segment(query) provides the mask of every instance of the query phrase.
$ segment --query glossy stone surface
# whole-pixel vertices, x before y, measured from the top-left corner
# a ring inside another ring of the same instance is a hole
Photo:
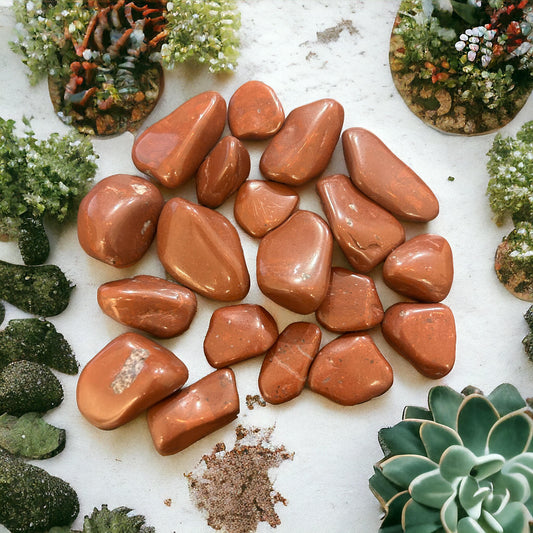
[[[394,216],[364,195],[355,188],[347,176],[337,174],[319,179],[316,187],[325,213],[335,238],[352,267],[358,272],[367,273],[383,261],[390,252],[405,240],[405,231],[402,225]]]
[[[181,451],[200,439],[226,425],[236,418],[240,410],[238,393],[236,385],[235,375],[230,368],[217,370],[152,407],[148,412],[148,424],[155,447],[160,455],[170,455]]]
[[[164,203],[163,196],[157,187],[144,178],[125,174],[116,174],[103,179],[95,185],[83,199],[79,207],[77,221],[77,232],[80,245],[88,255],[105,263],[119,268],[131,266],[141,259],[153,241],[159,216]]]
[[[205,157],[217,142],[221,135],[225,126],[226,114],[226,103],[220,94],[214,91],[207,91],[193,97],[181,105],[171,113],[142,132],[135,140],[132,151],[132,158],[135,165],[140,171],[155,178],[168,188],[175,188],[194,176]]]
[[[188,379],[188,370],[181,360],[166,348],[137,333],[125,333],[116,338],[104,347],[83,369],[78,380],[76,395],[78,407],[83,416],[92,424],[101,429],[113,429],[129,422],[150,407],[182,387]]]
[[[222,214],[176,196],[167,202],[161,213],[157,234],[157,248],[160,260],[168,273],[179,282],[202,295],[219,301],[233,301],[242,299],[248,293],[250,281],[239,236],[234,226]]]
[[[339,404],[348,406],[365,402],[386,392],[393,385],[393,372],[390,365],[380,352],[370,336],[362,334],[349,333],[335,339],[321,349],[316,357],[309,372],[308,385],[314,391]]]
[[[311,212],[301,210],[292,215],[286,222],[263,237],[258,247],[256,268],[257,280],[260,290],[268,297],[283,307],[300,314],[307,314],[315,311],[323,300],[328,289],[332,256],[333,240],[329,228],[322,218]]]
[[[318,176],[324,171],[330,160],[340,135],[344,119],[344,109],[337,101],[330,99],[322,99],[294,109],[289,113],[282,128],[272,139],[262,155],[260,162],[260,170],[264,177],[271,180],[293,186],[301,185]]]
[[[285,119],[285,114],[281,103],[274,90],[263,82],[253,80],[245,83],[237,89],[231,98],[228,105],[228,121],[231,132],[235,137],[245,140],[261,140],[269,138],[279,131]]]
[[[200,166],[196,175],[196,190],[199,203],[208,207],[214,208],[218,207],[238,189],[243,182],[247,179],[250,172],[250,157],[246,148],[240,140],[232,136],[227,136],[220,140]]]
[[[254,237],[261,238],[267,233],[281,224],[299,207],[299,195],[294,190],[283,184],[260,180],[248,180],[240,187],[235,200],[234,209],[234,215],[237,222],[248,234]]]
[[[347,269],[339,267],[332,267],[330,282],[326,296],[316,312],[316,317],[319,323],[327,329],[334,332],[340,332],[359,331],[369,329],[379,324],[383,318],[384,313],[382,305],[378,295],[374,281],[366,275],[355,273]]]
[[[429,378],[438,379],[448,374],[454,366],[456,350],[456,331],[454,318],[451,309],[444,304],[434,303],[397,303],[386,310],[382,326],[383,335],[387,341],[394,349],[414,366],[420,373]]]
[[[121,324],[142,330],[157,337],[164,338],[169,338],[180,334],[187,330],[196,313],[197,307],[197,300],[195,294],[187,288],[167,280],[149,275],[141,275],[133,277],[112,281],[100,286],[97,291],[97,301],[103,312]]]
[[[206,357],[210,365],[216,368],[222,368],[264,353],[271,347],[278,337],[278,327],[272,315],[261,306],[253,304],[242,304],[219,308],[213,312],[203,346]]]
[[[431,190],[421,178],[408,166],[402,161],[374,134],[364,128],[351,128],[344,131],[342,137],[344,154],[349,174],[353,182],[364,194],[402,220],[421,222],[426,222],[435,218],[439,211],[439,202]]]
[[[383,279],[390,288],[403,295],[413,299],[425,302],[439,302],[447,296],[452,286],[454,272],[452,250],[446,239],[438,235],[430,234],[418,235],[407,241],[391,253],[387,258],[383,267]]]
[[[262,397],[271,404],[278,404],[286,402],[298,396],[304,388],[310,366],[319,350],[322,335],[319,327],[314,324],[306,322],[296,322],[288,325],[283,331],[275,343],[265,356],[258,379],[258,384]]]

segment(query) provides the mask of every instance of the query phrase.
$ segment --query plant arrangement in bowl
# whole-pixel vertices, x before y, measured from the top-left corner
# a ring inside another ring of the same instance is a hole
[[[395,85],[409,108],[426,123],[444,132],[470,135],[486,133],[502,127],[514,117],[525,103],[533,87],[533,1],[527,0],[402,0],[392,31],[389,56],[392,75]]]

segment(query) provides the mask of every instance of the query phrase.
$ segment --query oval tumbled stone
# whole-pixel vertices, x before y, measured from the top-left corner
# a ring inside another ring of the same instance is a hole
[[[135,165],[140,171],[157,179],[166,187],[173,188],[177,187],[185,182],[195,174],[205,157],[216,143],[224,130],[226,117],[226,103],[220,94],[214,91],[208,91],[199,94],[188,100],[171,113],[142,132],[135,140],[132,151],[132,158]]]
[[[181,388],[188,379],[188,370],[181,360],[166,348],[136,333],[125,333],[116,338],[104,347],[84,368],[79,377],[76,394],[78,407],[83,416],[92,424],[101,429],[113,429],[129,422],[145,410]]]
[[[157,187],[144,178],[125,174],[118,174],[107,177],[96,184],[83,199],[79,207],[77,221],[77,234],[80,245],[88,255],[110,265],[121,268],[131,266],[141,259],[153,241],[159,216],[164,203],[163,196]]]
[[[326,296],[316,312],[316,317],[319,323],[327,329],[334,332],[345,332],[367,330],[377,325],[382,321],[384,313],[382,305],[378,295],[374,281],[370,277],[339,267],[334,267],[331,271],[331,278]]]
[[[239,188],[234,205],[234,215],[237,222],[249,235],[259,238],[280,225],[299,207],[299,195],[292,189],[285,185],[261,180],[251,180],[246,182]]]
[[[326,295],[329,283],[333,244],[332,236],[328,226],[319,216],[311,212],[302,210],[296,212],[284,223],[264,236],[259,245],[256,264],[257,280],[260,290],[268,297],[283,307],[300,314],[307,314],[315,311]]]
[[[383,335],[387,341],[394,349],[414,366],[420,373],[429,378],[438,379],[448,374],[454,366],[456,350],[456,331],[454,318],[451,309],[444,304],[434,303],[396,303],[386,310],[382,326]]]
[[[438,235],[430,234],[418,235],[407,241],[392,252],[387,258],[383,267],[383,280],[390,288],[403,295],[413,299],[425,302],[439,302],[447,296],[451,288],[453,280],[453,260],[451,248],[447,240]]]
[[[393,385],[393,372],[391,366],[381,353],[369,335],[349,333],[334,340],[322,348],[316,357],[310,369],[308,381],[309,387],[314,391],[337,403],[348,406],[365,402],[386,392]]]
[[[264,353],[271,347],[278,337],[278,327],[272,315],[261,306],[252,304],[239,304],[241,305],[228,306],[217,309],[212,315],[204,343],[204,352],[210,365],[216,368],[222,368]]]
[[[243,144],[236,137],[226,136],[216,145],[202,163],[196,175],[196,187],[198,202],[203,205],[213,208],[219,207],[228,198],[233,194],[248,177],[251,165],[249,153]]]
[[[253,80],[245,83],[237,89],[231,98],[228,105],[228,121],[231,132],[235,137],[245,140],[262,140],[273,136],[281,127],[285,119],[284,110],[274,90],[263,82]]]
[[[405,240],[405,231],[401,223],[390,213],[368,198],[355,188],[348,177],[341,174],[319,178],[316,188],[325,213],[335,238],[352,267],[358,272],[367,273],[384,260],[390,252]]]
[[[363,128],[351,128],[344,131],[342,138],[344,154],[349,174],[353,182],[364,194],[402,220],[426,222],[435,218],[439,211],[439,202],[431,190],[421,178],[407,165],[394,154],[389,149],[376,135]]]
[[[289,185],[301,185],[318,176],[324,171],[330,160],[340,135],[344,119],[344,109],[338,102],[332,99],[322,99],[297,108],[289,113],[282,128],[272,139],[262,155],[260,162],[260,170],[265,178]]]
[[[240,300],[247,294],[250,286],[250,280],[239,236],[234,226],[222,214],[179,197],[168,200],[161,213],[157,233],[157,249],[160,260],[168,273],[179,282],[202,295],[215,300],[226,301]]]
[[[103,312],[121,324],[141,330],[161,338],[169,338],[180,334],[187,330],[197,310],[197,300],[195,294],[187,288],[170,281],[150,275],[141,275],[133,277],[112,281],[100,286],[97,291],[97,301]]]
[[[259,376],[258,383],[261,394],[266,401],[272,404],[278,404],[286,402],[298,396],[303,390],[311,364],[319,350],[322,335],[319,327],[314,324],[306,322],[295,322],[287,326],[265,356]]]

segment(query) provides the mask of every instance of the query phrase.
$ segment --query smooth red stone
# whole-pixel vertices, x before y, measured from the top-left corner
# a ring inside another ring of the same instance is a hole
[[[132,158],[135,165],[140,171],[157,179],[166,187],[175,188],[189,180],[195,174],[205,157],[217,142],[221,135],[225,126],[226,114],[226,103],[219,93],[212,91],[207,91],[195,96],[184,103],[171,113],[148,128],[138,136],[134,143],[132,151]]]
[[[185,287],[158,277],[146,275],[140,275],[134,277],[112,281],[99,286],[97,293],[97,301],[103,312],[121,324],[142,330],[161,338],[169,338],[180,334],[188,329],[197,309],[197,300],[195,294]]]
[[[287,326],[280,335],[273,347],[267,352],[260,371],[258,382],[262,397],[271,404],[278,404],[286,402],[298,396],[304,388],[310,366],[319,350],[322,335],[319,327],[314,324],[306,322],[296,322]]]
[[[238,88],[230,99],[228,106],[228,121],[231,132],[235,137],[245,140],[261,140],[269,138],[279,131],[285,119],[284,110],[274,90],[263,82],[253,80],[248,82]]]
[[[390,288],[403,295],[413,299],[425,302],[439,302],[447,296],[452,286],[454,272],[452,251],[448,242],[442,236],[431,234],[422,234],[412,238],[393,251],[387,258],[383,267],[383,279]]]
[[[370,277],[339,267],[334,267],[331,271],[331,276],[327,294],[324,300],[316,311],[316,317],[319,323],[327,329],[334,332],[345,332],[366,330],[376,326],[382,321],[384,313],[374,282]]]
[[[174,454],[186,448],[195,442],[226,425],[236,418],[240,410],[238,392],[236,386],[235,375],[231,369],[225,368],[214,372],[201,379],[151,408],[148,412],[148,424],[155,447],[158,453],[164,456]]]
[[[216,368],[222,368],[264,353],[271,347],[278,337],[278,327],[272,315],[261,306],[252,304],[239,304],[241,305],[228,306],[217,309],[212,315],[207,333],[204,342],[204,352],[210,365]]]
[[[77,221],[77,232],[80,245],[88,255],[105,263],[120,268],[131,266],[141,259],[153,241],[159,216],[164,203],[163,196],[157,187],[144,178],[125,174],[118,174],[107,177],[96,184],[83,199],[79,207]]]
[[[153,405],[181,388],[188,379],[188,370],[181,360],[166,348],[136,333],[125,333],[116,338],[104,347],[84,368],[79,377],[76,394],[78,407],[82,415],[92,424],[101,429],[110,430],[125,424]]]
[[[348,177],[340,174],[321,178],[317,183],[317,191],[327,218],[335,238],[352,267],[357,271],[363,273],[368,273],[386,258],[388,254],[405,240],[405,231],[402,225],[394,216],[364,195],[355,188]]]
[[[315,392],[339,404],[349,406],[365,402],[385,393],[393,384],[393,372],[391,366],[381,353],[369,335],[350,333],[337,338],[322,348],[316,357],[309,372],[308,385]]]
[[[456,331],[454,318],[451,309],[443,304],[398,303],[387,309],[382,325],[382,331],[385,338],[390,345],[422,374],[430,379],[438,379],[448,374],[454,366],[456,350]]]
[[[243,144],[236,137],[226,136],[217,144],[202,163],[196,175],[196,187],[198,202],[203,205],[213,208],[218,207],[235,192],[248,177],[251,165],[249,153]]]
[[[176,197],[167,202],[161,213],[157,233],[157,248],[160,260],[168,273],[179,282],[202,295],[219,301],[233,301],[243,299],[249,291],[250,280],[240,240],[237,231],[227,218],[215,211],[188,201],[182,198]]]
[[[364,194],[402,220],[426,222],[435,218],[439,211],[439,202],[431,190],[421,178],[408,166],[395,155],[389,149],[379,138],[369,131],[362,128],[351,128],[344,131],[342,138],[345,159],[349,174],[353,182]]]
[[[248,234],[254,237],[261,238],[267,233],[281,224],[299,207],[299,195],[292,189],[282,184],[260,180],[251,180],[246,182],[239,188],[234,205],[234,215],[237,222]]]
[[[323,300],[328,289],[332,257],[333,241],[329,228],[322,218],[311,212],[301,210],[292,215],[286,222],[263,237],[258,247],[256,267],[257,279],[260,290],[268,297],[278,304],[296,313],[305,314],[314,312]]]
[[[289,113],[282,128],[272,139],[262,155],[260,162],[260,170],[265,178],[278,182],[294,186],[301,185],[320,175],[324,171],[330,160],[340,135],[344,119],[344,109],[339,103],[332,99],[322,99],[297,108]]]

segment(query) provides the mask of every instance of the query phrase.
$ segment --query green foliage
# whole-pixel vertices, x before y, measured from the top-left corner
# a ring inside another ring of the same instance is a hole
[[[533,121],[529,121],[523,125],[515,137],[510,136],[504,137],[500,134],[496,135],[492,147],[488,153],[487,169],[490,176],[487,188],[490,206],[494,213],[496,222],[500,224],[509,216],[515,221],[532,220],[533,214]]]
[[[5,413],[16,416],[31,412],[43,413],[59,405],[63,400],[64,395],[62,386],[58,379],[46,366],[30,361],[16,361],[6,366],[0,373],[0,413]]]
[[[13,264],[0,260],[0,298],[26,312],[41,316],[54,316],[62,312],[68,305],[73,286],[59,267],[55,265],[48,265],[30,266]]]
[[[64,449],[66,437],[66,433],[64,429],[60,429],[53,426],[44,421],[38,413],[27,413],[19,417],[9,415],[5,413],[0,416],[0,447],[13,455],[28,459],[44,459],[52,457],[59,453]]]
[[[78,372],[78,364],[71,347],[62,334],[58,332],[53,324],[46,320],[37,318],[11,319],[4,330],[0,332],[0,370],[11,362],[19,360],[26,360],[41,363],[61,372],[73,375]]]
[[[0,524],[4,525],[11,533],[43,533],[57,526],[68,526],[73,522],[79,511],[79,503],[77,495],[69,484],[57,477],[52,476],[42,469],[0,451],[0,517]]]
[[[167,4],[167,23],[168,38],[161,50],[163,65],[168,68],[173,68],[175,64],[191,60],[208,65],[210,72],[230,71],[234,69],[237,63],[239,40],[240,16],[234,0],[175,0]]]
[[[131,509],[125,507],[121,507],[111,510],[108,509],[107,505],[103,504],[100,510],[95,507],[91,515],[85,517],[83,527],[83,533],[155,533],[155,529],[152,527],[145,526],[145,517],[140,515],[129,516]]]

